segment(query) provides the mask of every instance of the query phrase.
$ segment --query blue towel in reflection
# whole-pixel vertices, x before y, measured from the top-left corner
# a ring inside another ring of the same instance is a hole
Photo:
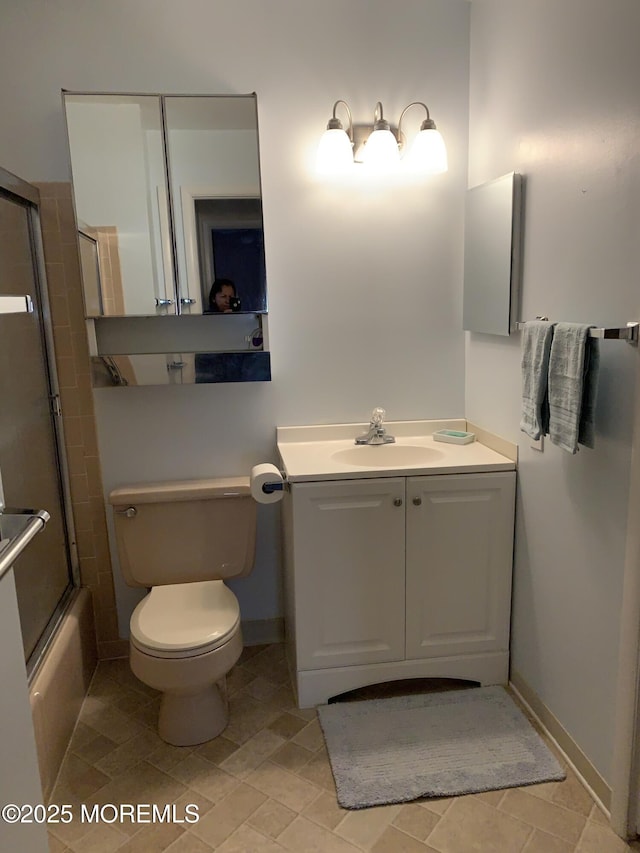
[[[544,321],[535,320],[527,322],[523,326],[521,367],[522,375],[522,408],[520,429],[535,440],[548,433],[549,425],[548,374],[550,353],[554,331],[554,324]]]
[[[589,336],[589,325],[570,323],[557,323],[555,329],[549,360],[549,438],[555,444],[573,454],[577,452],[579,443],[593,449],[595,442],[595,425],[594,421],[599,365],[599,344],[597,339]]]

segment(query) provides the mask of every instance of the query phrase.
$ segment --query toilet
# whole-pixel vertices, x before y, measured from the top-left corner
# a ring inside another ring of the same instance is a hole
[[[130,668],[142,682],[162,693],[158,725],[159,736],[171,745],[184,746],[205,742],[221,734],[228,722],[226,675],[237,661],[243,649],[238,599],[225,584],[225,579],[243,577],[252,571],[255,554],[256,504],[250,493],[249,477],[233,477],[124,486],[113,490],[108,497],[113,509],[118,556],[123,578],[129,586],[150,589],[134,610],[130,622]]]

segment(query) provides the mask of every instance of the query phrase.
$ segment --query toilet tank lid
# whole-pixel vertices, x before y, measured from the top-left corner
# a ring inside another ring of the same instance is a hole
[[[250,496],[250,482],[249,477],[234,477],[173,481],[126,485],[112,490],[109,495],[109,501],[110,505],[157,503],[209,499],[244,496]]]

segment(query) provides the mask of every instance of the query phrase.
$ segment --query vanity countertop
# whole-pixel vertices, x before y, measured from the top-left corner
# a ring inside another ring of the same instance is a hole
[[[478,431],[464,419],[446,420],[385,422],[387,433],[395,437],[395,443],[383,445],[355,445],[355,437],[367,431],[368,424],[344,424],[277,428],[277,445],[284,473],[290,482],[401,476],[413,476],[501,471],[507,471],[516,469],[517,447],[482,430]],[[468,430],[476,433],[477,441],[464,445],[434,441],[432,433],[441,429]]]

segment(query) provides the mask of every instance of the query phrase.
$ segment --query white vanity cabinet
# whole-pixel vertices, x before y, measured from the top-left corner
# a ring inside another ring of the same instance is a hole
[[[369,684],[406,678],[431,677],[465,678],[486,684],[507,682],[515,485],[515,471],[377,478],[292,483],[285,497],[284,520],[286,551],[286,607],[288,648],[300,707],[312,707],[337,694]]]

